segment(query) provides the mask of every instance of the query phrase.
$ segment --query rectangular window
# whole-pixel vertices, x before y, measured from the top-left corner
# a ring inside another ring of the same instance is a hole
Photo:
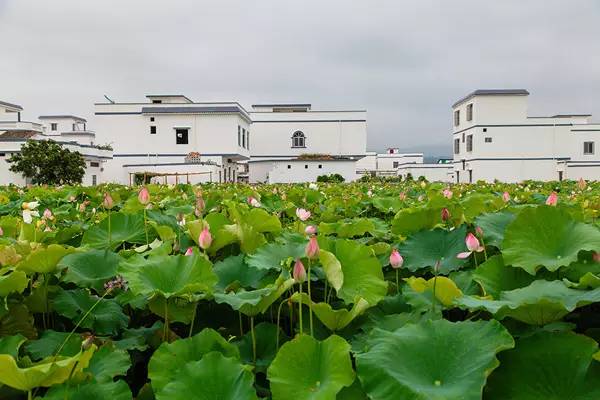
[[[155,117],[150,117],[150,121],[153,122],[155,121]]]
[[[308,165],[305,165],[305,169],[308,169]]]
[[[398,168],[399,164],[399,163],[398,161],[394,161],[393,164],[393,168]]]
[[[90,162],[90,167],[99,167],[99,162]]]
[[[472,121],[473,117],[473,105],[472,103],[467,105],[467,121]]]
[[[291,165],[288,164],[287,167],[287,169],[291,169]]]
[[[92,175],[92,186],[96,186],[97,184],[97,177],[96,175]]]
[[[180,128],[178,129],[176,129],[176,144],[188,144],[188,129]]]
[[[242,147],[245,148],[246,148],[246,132],[244,128],[242,128]]]
[[[485,143],[492,143],[492,138],[490,137],[485,137]]]
[[[76,131],[77,129],[76,130],[76,125],[74,122],[72,125],[72,131]]]
[[[246,141],[246,147],[249,151],[250,149],[250,133],[248,129],[246,132],[247,136]]]
[[[460,122],[460,110],[456,110],[454,113],[454,126],[459,126]]]
[[[460,139],[458,138],[457,137],[454,141],[454,154],[459,154],[460,152]]]
[[[162,102],[162,100],[152,100],[152,103],[155,104],[161,104]]]
[[[465,140],[465,134],[463,131],[462,136],[462,141],[464,144]]]
[[[156,132],[156,126],[150,126],[150,134],[156,134],[157,130]]]
[[[466,148],[467,152],[471,152],[473,149],[473,135],[468,135],[466,139],[467,139],[466,144]]]
[[[57,123],[51,123],[51,131],[57,131]]]
[[[319,169],[322,169],[322,165],[320,163],[318,166]]]
[[[241,146],[241,128],[238,124],[238,146]]]
[[[587,155],[593,155],[595,151],[594,146],[594,142],[588,141],[590,142],[584,142],[584,154]]]

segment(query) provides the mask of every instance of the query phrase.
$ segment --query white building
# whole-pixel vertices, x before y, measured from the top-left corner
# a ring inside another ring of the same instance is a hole
[[[451,160],[440,159],[435,163],[406,163],[399,166],[397,170],[397,175],[402,177],[404,179],[408,178],[409,176],[416,180],[417,179],[424,178],[428,181],[432,182],[436,181],[443,182],[454,182],[454,175],[453,164]]]
[[[375,176],[396,176],[398,173],[398,168],[405,165],[416,164],[422,164],[424,159],[423,157],[423,153],[401,153],[398,148],[388,148],[385,153],[367,152],[365,157],[361,159],[356,163],[357,173],[361,175],[369,174]]]
[[[322,175],[340,174],[347,182],[357,179],[356,161],[365,156],[367,135],[366,110],[312,110],[311,104],[253,104],[250,114],[252,121],[252,144],[250,149],[251,157],[249,164],[249,182],[277,183],[312,182]]]
[[[453,106],[453,142],[455,182],[476,182],[476,180],[517,182],[529,179],[546,181],[567,179],[576,180],[580,178],[596,180],[600,179],[600,155],[596,146],[600,139],[600,124],[590,123],[591,115],[585,114],[556,115],[549,117],[530,117],[527,112],[529,91],[521,89],[515,90],[478,90],[457,101]]]
[[[86,170],[82,181],[82,185],[94,185],[103,182],[103,173],[104,163],[112,158],[112,150],[94,144],[95,132],[86,129],[86,119],[69,115],[39,116],[40,123],[21,120],[22,107],[18,105],[0,101],[0,185],[12,184],[24,185],[29,182],[21,175],[9,171],[10,165],[7,161],[12,154],[20,152],[21,146],[28,140],[52,140],[62,144],[64,148],[81,154],[86,164]]]

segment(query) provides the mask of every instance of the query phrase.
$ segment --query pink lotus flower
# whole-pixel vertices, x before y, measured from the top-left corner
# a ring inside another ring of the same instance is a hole
[[[114,205],[113,199],[109,193],[105,193],[103,201],[103,207],[106,209],[112,209]]]
[[[305,253],[306,255],[309,259],[313,259],[317,258],[320,250],[318,242],[316,237],[312,236],[309,240],[309,241],[305,249]]]
[[[193,249],[192,247],[188,247],[188,248],[185,253],[185,256],[189,256],[193,255]]]
[[[313,235],[316,234],[317,230],[316,226],[312,225],[308,225],[305,229],[305,234],[309,235]]]
[[[546,200],[546,205],[552,206],[556,206],[558,201],[558,198],[557,193],[553,191],[548,197]]]
[[[483,238],[484,234],[483,229],[479,226],[478,225],[475,229],[476,235],[481,238],[482,236]]]
[[[297,208],[296,211],[296,215],[301,221],[305,221],[309,219],[311,215],[311,212],[306,210],[302,208]]]
[[[149,203],[150,199],[150,195],[148,189],[145,187],[144,187],[139,191],[138,195],[138,199],[141,204],[145,205]]]
[[[448,188],[447,188],[443,190],[443,196],[447,198],[447,199],[451,199],[453,195],[453,192]]]
[[[510,195],[509,193],[505,191],[502,196],[503,201],[506,203],[508,203],[510,200]]]
[[[252,206],[252,207],[259,208],[261,205],[261,203],[255,198],[251,196],[250,195],[247,199],[248,204]]]
[[[0,226],[0,236],[3,236],[4,234],[3,230]]]
[[[302,263],[299,259],[297,259],[294,265],[293,270],[293,275],[292,273],[293,278],[297,283],[301,283],[305,282],[307,277],[304,265]]]
[[[390,255],[389,260],[391,266],[395,269],[401,268],[403,264],[403,258],[399,252],[395,249],[393,249]]]
[[[469,232],[466,237],[465,241],[467,248],[470,251],[457,254],[457,258],[461,259],[465,259],[469,257],[473,252],[480,252],[484,251],[484,249],[480,244],[479,240],[473,234]]]
[[[51,219],[53,214],[52,213],[49,209],[45,209],[43,213],[43,217],[46,219]]]
[[[441,218],[443,222],[447,222],[450,218],[451,216],[449,211],[447,208],[443,208],[441,212]]]
[[[399,195],[399,199],[403,201],[406,200],[407,196],[405,192],[401,192]]]
[[[203,230],[201,232],[199,236],[198,242],[200,247],[204,250],[208,249],[211,246],[212,242],[212,236],[208,228],[208,227],[205,226]]]

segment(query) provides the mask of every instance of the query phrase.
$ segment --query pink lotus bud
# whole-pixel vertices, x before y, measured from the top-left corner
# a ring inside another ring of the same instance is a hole
[[[585,189],[587,185],[586,181],[582,178],[580,178],[578,182],[578,187],[580,190],[584,190]]]
[[[312,225],[308,225],[305,229],[305,234],[309,235],[313,235],[316,234],[317,230],[316,226]]]
[[[144,187],[139,191],[138,196],[139,202],[144,205],[148,204],[150,200],[150,195],[148,189],[145,187]]]
[[[597,263],[600,263],[600,252],[594,252],[593,256],[593,260]]]
[[[200,247],[204,250],[208,249],[212,243],[212,237],[208,227],[204,227],[202,231],[199,236],[198,242]]]
[[[3,236],[4,234],[2,227],[0,227],[0,236]]]
[[[483,237],[484,235],[484,233],[481,227],[479,226],[478,225],[475,229],[476,235],[480,237]]]
[[[399,252],[395,249],[393,249],[390,255],[389,260],[391,266],[395,269],[402,267],[403,263],[403,258]]]
[[[309,219],[311,215],[310,211],[308,211],[302,208],[297,208],[296,211],[296,215],[301,221],[305,221]]]
[[[403,201],[406,200],[407,196],[405,192],[401,192],[399,195],[399,199]]]
[[[450,218],[451,216],[449,211],[447,208],[443,208],[441,212],[441,218],[443,222],[447,222]]]
[[[466,245],[469,251],[474,252],[472,251],[477,251],[481,248],[479,241],[472,233],[468,233],[465,240]]]
[[[297,283],[301,283],[305,282],[307,277],[306,273],[305,268],[300,259],[297,259],[294,265],[293,270],[293,278]]]
[[[453,192],[448,188],[447,188],[443,190],[443,196],[447,198],[447,199],[451,199],[453,195]]]
[[[548,197],[546,201],[546,205],[552,206],[556,206],[558,201],[558,197],[556,192],[553,191]]]
[[[505,191],[502,196],[503,201],[506,203],[510,201],[510,195],[509,193]]]
[[[43,213],[43,217],[46,219],[51,219],[52,217],[52,213],[49,209],[45,209]]]
[[[202,196],[200,194],[200,196],[196,198],[196,210],[197,210],[201,213],[204,211],[205,207],[205,202]]]
[[[306,256],[310,259],[314,259],[318,257],[320,249],[319,246],[316,236],[312,236],[309,240],[309,242],[306,247],[305,250]]]
[[[103,201],[103,207],[106,209],[112,209],[114,205],[113,199],[109,193],[105,193]]]
[[[193,253],[193,249],[192,247],[188,247],[188,248],[185,253],[185,256],[191,256]]]

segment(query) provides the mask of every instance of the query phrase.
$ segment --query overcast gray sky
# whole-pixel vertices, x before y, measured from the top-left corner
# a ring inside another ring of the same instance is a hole
[[[93,103],[103,100],[104,93],[117,101],[137,101],[148,93],[182,93],[196,101],[238,101],[246,106],[256,102],[311,102],[315,108],[363,108],[368,110],[368,150],[381,150],[389,146],[432,153],[450,152],[451,103],[476,88],[525,88],[530,90],[530,115],[592,112],[600,119],[600,0],[442,0],[386,1],[274,0],[204,1],[54,0],[48,1],[0,0],[0,99],[22,105],[27,119],[50,113],[75,114],[90,118],[93,130]]]

